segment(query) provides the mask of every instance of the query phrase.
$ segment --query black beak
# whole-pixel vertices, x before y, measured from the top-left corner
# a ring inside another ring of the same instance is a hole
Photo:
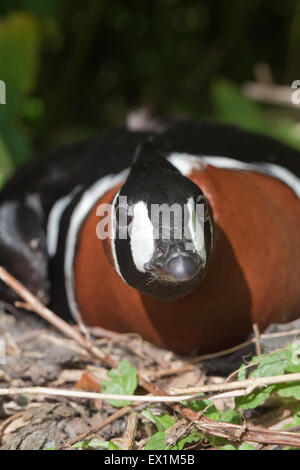
[[[167,256],[162,255],[159,257],[155,257],[145,267],[147,271],[151,272],[154,278],[156,274],[161,275],[171,282],[185,282],[194,279],[199,273],[205,263],[196,252],[190,252],[178,248],[171,253],[169,251]]]
[[[195,256],[185,255],[180,254],[171,258],[164,267],[162,271],[167,277],[175,281],[188,281],[194,278],[198,274],[203,263],[201,261],[199,255]]]

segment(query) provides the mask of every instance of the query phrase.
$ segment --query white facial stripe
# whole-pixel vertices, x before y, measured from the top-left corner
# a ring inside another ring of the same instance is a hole
[[[193,198],[189,198],[187,204],[189,215],[189,220],[188,224],[192,239],[195,250],[199,253],[200,257],[204,260],[206,260],[205,240],[204,237],[204,223],[201,224],[197,216],[196,211],[196,206]]]
[[[182,153],[173,153],[167,158],[182,174],[187,176],[191,173],[193,169],[202,168],[207,165],[211,165],[220,168],[227,169],[251,171],[267,175],[280,180],[292,189],[300,200],[300,179],[289,170],[276,164],[266,162],[246,163],[230,158],[218,156],[198,156]]]
[[[73,263],[76,249],[77,235],[84,220],[90,211],[96,203],[105,193],[125,180],[130,170],[126,169],[125,170],[116,175],[109,175],[102,178],[96,182],[82,194],[81,198],[73,212],[70,222],[66,240],[66,244],[64,264],[66,291],[70,310],[75,320],[77,319],[77,315],[78,309],[75,297],[74,288],[74,280]],[[96,226],[95,228],[95,238],[96,236]]]
[[[149,262],[154,252],[154,228],[149,218],[147,206],[142,200],[134,205],[133,212],[133,219],[130,226],[130,241],[131,251],[134,263],[138,271],[145,272],[145,268],[144,267],[145,263]]]
[[[116,232],[117,228],[116,221],[116,217],[115,204],[120,192],[121,191],[118,191],[112,203],[111,217],[112,227],[112,234],[111,247],[115,270],[125,283],[126,283],[126,281],[123,277],[120,271],[120,268],[118,263],[115,244],[116,242]]]

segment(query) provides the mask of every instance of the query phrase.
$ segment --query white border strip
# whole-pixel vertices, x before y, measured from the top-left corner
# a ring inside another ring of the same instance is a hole
[[[291,188],[300,200],[300,179],[289,170],[276,164],[266,162],[248,163],[242,162],[232,158],[217,156],[196,156],[188,154],[174,152],[168,158],[169,162],[175,166],[182,174],[187,176],[194,169],[204,167],[208,165],[211,165],[218,168],[249,171],[252,171],[270,176],[281,181]]]
[[[64,267],[65,277],[65,284],[67,297],[70,310],[75,320],[77,319],[78,309],[75,297],[74,288],[74,279],[73,264],[75,253],[78,232],[82,223],[90,211],[99,199],[108,191],[125,180],[130,170],[126,169],[116,175],[108,175],[95,182],[92,186],[83,193],[80,200],[74,210],[70,221],[69,228],[66,239]]]

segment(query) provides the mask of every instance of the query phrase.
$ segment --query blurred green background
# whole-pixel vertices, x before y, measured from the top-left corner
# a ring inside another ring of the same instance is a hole
[[[72,0],[0,0],[0,79],[6,82],[6,104],[0,104],[0,184],[18,166],[33,156],[39,150],[63,143],[82,139],[95,133],[104,126],[124,123],[129,110],[145,107],[158,115],[188,114],[200,119],[211,119],[236,123],[246,128],[277,137],[300,149],[300,105],[292,106],[288,95],[292,81],[300,78],[300,4],[298,0],[140,0]],[[250,81],[263,84],[267,90],[268,99],[263,95],[259,101],[249,97],[245,83]]]

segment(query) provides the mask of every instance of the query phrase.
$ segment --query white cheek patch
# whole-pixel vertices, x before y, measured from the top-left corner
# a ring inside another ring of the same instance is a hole
[[[154,228],[149,218],[147,206],[142,200],[134,205],[133,210],[133,219],[130,225],[130,244],[132,257],[137,270],[141,272],[146,272],[144,267],[145,263],[149,262],[152,257],[154,250]]]
[[[196,210],[196,206],[193,198],[189,198],[187,204],[187,208],[189,213],[189,217],[188,226],[192,239],[194,249],[198,252],[202,260],[206,260],[205,240],[204,235],[204,222],[201,222],[197,216]],[[198,210],[198,215],[203,216],[201,213],[201,206]]]

